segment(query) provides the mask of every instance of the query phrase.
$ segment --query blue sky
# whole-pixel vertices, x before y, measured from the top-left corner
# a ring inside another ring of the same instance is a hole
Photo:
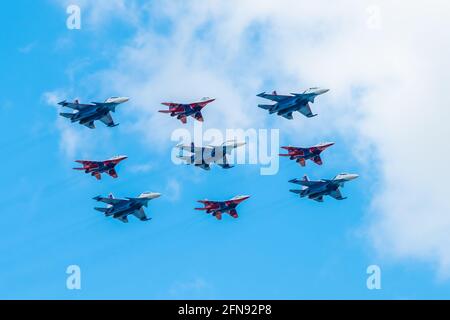
[[[0,16],[1,37],[0,120],[2,163],[0,238],[0,298],[91,299],[295,299],[328,298],[332,299],[449,298],[448,281],[437,276],[434,265],[423,259],[391,257],[376,249],[367,233],[370,224],[374,197],[383,183],[378,162],[370,149],[355,150],[357,131],[337,128],[326,115],[320,120],[297,117],[287,127],[285,119],[272,119],[255,105],[259,102],[255,95],[276,85],[281,92],[311,86],[304,74],[292,85],[292,74],[280,75],[281,80],[258,64],[258,53],[264,49],[264,58],[268,57],[261,41],[265,20],[252,24],[243,36],[251,40],[243,47],[222,47],[224,63],[229,66],[231,87],[246,101],[229,101],[230,91],[219,97],[225,105],[209,106],[205,113],[206,122],[219,107],[225,123],[280,129],[281,144],[312,144],[325,140],[335,141],[336,145],[325,152],[323,168],[310,163],[304,169],[285,159],[280,159],[280,172],[274,176],[261,176],[257,165],[244,165],[228,170],[213,169],[210,173],[185,166],[175,166],[170,160],[172,142],[169,133],[181,125],[157,113],[159,101],[200,96],[201,87],[194,93],[176,83],[171,96],[170,77],[160,70],[178,65],[173,61],[144,67],[140,55],[132,69],[127,69],[126,54],[145,46],[136,39],[148,32],[154,45],[169,46],[177,28],[170,9],[158,10],[158,2],[147,8],[146,15],[134,25],[113,14],[107,18],[92,18],[89,11],[97,10],[91,5],[82,6],[83,26],[78,32],[65,29],[66,16],[64,2],[20,0],[3,4]],[[93,101],[116,95],[131,96],[130,105],[121,107],[113,118],[122,125],[112,129],[99,125],[95,131],[57,119],[58,107],[49,105],[48,92],[68,95],[63,98]],[[164,196],[151,202],[147,211],[154,220],[143,224],[131,217],[128,225],[104,217],[92,209],[96,204],[91,197],[113,193],[120,197],[137,195],[144,191],[162,192]],[[307,174],[312,178],[330,178],[342,171],[357,172],[362,176],[342,189],[348,200],[339,202],[329,198],[322,204],[297,198],[288,192],[291,187],[287,181]],[[118,167],[120,177],[116,180],[105,177],[101,182],[71,169],[76,158],[103,159],[118,154],[126,154],[130,158]],[[198,199],[228,199],[238,194],[248,194],[252,197],[239,207],[240,218],[236,220],[226,217],[220,222],[209,216],[193,210]],[[220,78],[224,71],[215,57],[207,55],[219,49],[208,43],[212,36],[199,27],[195,34],[197,43],[213,46],[201,55],[212,65],[208,71],[195,64],[190,72],[208,72]],[[80,265],[82,274],[82,291],[66,290],[66,267],[73,264]],[[366,268],[374,263],[382,269],[382,290],[366,289]],[[335,117],[338,103],[334,98],[320,97],[314,107],[320,110],[319,118],[329,110]],[[341,100],[352,106],[351,99],[361,99],[358,86],[349,86],[349,94],[340,94]],[[142,82],[152,79],[149,86],[138,87],[142,94],[134,102],[133,77]],[[247,115],[255,114],[255,118],[234,120],[238,107],[243,104]],[[346,113],[342,123],[360,120],[359,112]],[[160,79],[166,90],[160,93],[152,84]],[[278,57],[262,64],[281,64]],[[153,100],[145,104],[144,88]],[[260,74],[261,80],[246,77],[247,70],[253,76]],[[69,141],[77,144],[69,150],[64,145]],[[154,47],[155,54],[171,52]],[[249,65],[260,68],[250,71]],[[192,120],[186,127],[192,130]],[[160,121],[166,128],[156,126]],[[224,110],[231,103],[237,105]]]

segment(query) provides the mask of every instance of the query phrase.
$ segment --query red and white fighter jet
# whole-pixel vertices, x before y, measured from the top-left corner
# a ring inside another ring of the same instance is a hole
[[[219,220],[223,219],[222,218],[222,214],[227,213],[234,218],[238,218],[238,213],[237,215],[236,207],[242,202],[248,199],[250,196],[244,195],[246,196],[237,196],[229,200],[225,201],[217,201],[203,200],[197,201],[205,206],[202,208],[195,208],[195,210],[206,211],[206,213],[211,214]]]
[[[333,142],[329,142],[325,143],[321,143],[317,145],[311,147],[305,148],[300,147],[284,146],[280,148],[287,150],[289,154],[279,154],[279,156],[285,156],[290,157],[291,160],[296,160],[303,168],[305,165],[307,160],[311,160],[319,165],[323,164],[320,154],[326,149],[335,144]]]
[[[172,117],[176,117],[184,124],[186,124],[188,115],[201,122],[205,121],[204,120],[201,111],[204,107],[216,99],[204,98],[200,101],[187,104],[176,103],[170,102],[163,102],[162,104],[170,108],[167,110],[159,110],[159,112],[164,113],[168,113]]]
[[[89,173],[94,176],[99,180],[101,179],[101,173],[108,173],[111,177],[116,178],[118,177],[115,167],[116,165],[127,158],[127,156],[118,156],[102,161],[80,160],[74,161],[83,165],[83,168],[72,168],[75,170],[85,171],[85,173]]]

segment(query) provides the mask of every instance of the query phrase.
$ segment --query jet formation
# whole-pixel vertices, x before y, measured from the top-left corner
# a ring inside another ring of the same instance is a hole
[[[112,216],[112,217],[121,221],[128,224],[128,216],[133,215],[141,221],[148,221],[152,219],[147,217],[143,207],[147,207],[149,201],[160,197],[162,195],[159,193],[145,192],[136,198],[132,198],[118,199],[111,194],[107,197],[98,196],[92,199],[101,202],[108,204],[106,208],[102,208],[96,207],[95,210],[99,211],[104,213],[106,217]]]
[[[317,116],[317,114],[313,114],[309,103],[314,103],[316,97],[325,93],[329,91],[329,89],[322,89],[316,87],[305,90],[303,93],[291,93],[291,95],[278,95],[275,90],[272,94],[268,94],[264,92],[257,95],[259,97],[277,102],[271,105],[262,104],[258,105],[258,107],[269,111],[270,114],[277,113],[277,115],[281,116],[292,121],[293,117],[293,112],[297,111],[309,118]]]
[[[76,100],[72,102],[63,101],[57,104],[63,107],[73,109],[72,113],[61,112],[60,115],[71,120],[72,123],[78,123],[91,129],[95,129],[95,121],[101,121],[108,127],[118,126],[112,118],[111,113],[116,111],[116,107],[128,101],[127,97],[111,97],[102,102],[93,102],[89,104],[83,104]],[[232,168],[227,158],[233,150],[247,144],[233,140],[217,145],[197,146],[193,143],[189,144],[180,144],[176,146],[180,151],[178,158],[184,160],[186,164],[195,166],[207,170],[211,170],[211,164],[216,164],[224,169]],[[261,93],[256,96],[276,102],[271,105],[258,105],[260,109],[268,110],[270,114],[276,114],[290,120],[293,120],[293,112],[297,111],[308,118],[318,116],[312,112],[310,104],[315,102],[316,97],[325,93],[330,90],[313,87],[301,93],[292,93],[288,95],[278,95],[276,91],[271,94]],[[96,196],[94,200],[105,203],[107,207],[96,207],[95,210],[102,212],[107,217],[112,217],[127,224],[129,215],[133,215],[141,221],[150,221],[143,208],[148,206],[148,202],[161,196],[161,193],[145,192],[137,197],[127,197],[123,199],[116,199],[111,193],[108,197]],[[322,203],[325,196],[330,196],[338,200],[347,199],[342,196],[340,189],[347,182],[358,178],[357,174],[342,173],[331,179],[323,179],[316,181],[312,181],[305,175],[303,179],[293,179],[288,182],[300,185],[302,189],[295,189],[289,190],[301,197],[305,197]],[[201,101],[186,104],[169,102],[161,103],[169,108],[165,110],[159,110],[160,113],[166,113],[186,124],[189,116],[198,121],[203,122],[202,110],[216,99],[204,98]],[[282,146],[288,152],[278,155],[294,160],[304,168],[308,159],[319,165],[323,164],[321,153],[335,143],[327,142],[308,147]],[[119,178],[115,167],[128,156],[118,156],[109,159],[100,161],[88,160],[75,160],[83,167],[73,168],[95,177],[99,181],[103,172],[114,178]],[[229,200],[222,201],[200,200],[204,207],[194,209],[204,211],[220,220],[223,214],[227,213],[234,218],[238,218],[237,206],[251,196],[237,196]]]
[[[201,200],[197,201],[205,206],[200,208],[195,208],[195,210],[206,211],[206,213],[211,214],[219,220],[223,219],[222,218],[222,214],[227,213],[234,218],[238,218],[238,214],[236,208],[239,204],[248,199],[250,196],[246,195],[242,196],[237,196],[229,200],[223,201],[219,201]]]
[[[190,155],[186,155],[182,154],[178,155],[177,157],[185,161],[189,165],[193,165],[201,168],[205,170],[210,170],[212,162],[216,164],[224,169],[229,169],[233,167],[229,163],[227,159],[227,155],[230,155],[233,150],[246,144],[245,142],[238,142],[234,140],[232,141],[228,141],[219,146],[209,146],[199,147],[192,143],[189,145],[181,144],[177,145],[181,152],[185,151],[190,153]]]
[[[170,108],[167,110],[159,110],[160,113],[168,113],[171,117],[175,117],[180,120],[183,124],[187,124],[187,117],[191,116],[198,121],[203,122],[204,120],[201,110],[216,99],[204,98],[200,101],[186,104],[169,102],[164,102],[161,104]]]
[[[115,112],[117,106],[126,102],[129,101],[129,98],[123,97],[112,97],[105,100],[105,102],[93,102],[90,104],[81,104],[77,99],[73,102],[62,101],[58,104],[64,107],[70,108],[75,111],[71,113],[60,113],[60,115],[71,120],[72,123],[78,122],[83,125],[91,129],[95,129],[95,125],[94,122],[98,120],[102,122],[109,127],[114,127],[119,124],[115,124],[110,112]]]
[[[284,156],[289,157],[290,160],[294,160],[298,163],[304,168],[306,164],[306,160],[310,160],[314,162],[319,165],[323,164],[320,154],[326,149],[335,144],[333,142],[321,143],[317,145],[307,148],[287,146],[280,147],[288,151],[288,154],[279,154],[279,156]]]
[[[86,174],[90,174],[95,177],[99,180],[101,180],[101,174],[104,173],[110,174],[109,175],[114,178],[119,178],[115,169],[116,165],[127,158],[127,156],[118,156],[105,160],[101,161],[83,160],[76,160],[75,162],[82,164],[84,166],[81,168],[72,168],[75,170],[85,171]]]
[[[340,188],[347,182],[358,178],[357,174],[342,173],[330,180],[323,179],[316,181],[310,181],[306,175],[302,180],[294,179],[288,182],[296,184],[303,186],[300,190],[295,189],[289,190],[292,192],[299,195],[301,197],[308,197],[308,198],[319,202],[323,202],[325,196],[330,196],[338,200],[342,200],[346,199],[341,195]]]

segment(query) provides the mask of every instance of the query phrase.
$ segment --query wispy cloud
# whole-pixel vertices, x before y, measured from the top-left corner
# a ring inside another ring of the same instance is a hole
[[[37,45],[37,41],[32,41],[34,42],[29,43],[26,45],[18,49],[20,53],[25,54],[27,54],[31,52]]]
[[[409,1],[406,10],[403,2],[377,1],[376,11],[370,1],[347,0],[334,5],[327,1],[241,1],[156,1],[143,8],[149,19],[141,21],[142,11],[131,13],[137,30],[132,40],[118,51],[113,67],[98,74],[101,87],[127,92],[134,99],[128,114],[139,119],[133,128],[143,138],[154,143],[164,143],[177,123],[155,112],[163,100],[188,101],[206,95],[218,98],[217,102],[204,110],[207,126],[222,128],[268,126],[267,114],[256,108],[258,101],[254,95],[264,90],[276,89],[283,93],[317,85],[333,89],[314,107],[321,116],[308,121],[302,118],[292,121],[270,118],[270,125],[283,128],[283,133],[299,139],[311,139],[321,135],[339,135],[350,144],[358,145],[355,154],[364,166],[373,167],[372,159],[377,159],[378,174],[371,179],[379,188],[368,211],[368,236],[381,254],[396,258],[416,258],[434,263],[442,276],[450,276],[450,233],[449,198],[446,194],[450,174],[446,167],[450,159],[450,151],[445,140],[450,134],[449,120],[450,91],[445,87],[450,81],[450,75],[442,70],[450,70],[450,45],[446,32],[450,27],[450,13],[446,1],[434,6],[425,6],[421,1]],[[114,5],[118,12],[125,12],[120,0]],[[100,10],[105,4],[92,4],[92,10]],[[363,154],[374,149],[376,154],[367,158]],[[167,28],[155,28],[159,21]]]
[[[179,298],[183,298],[190,297],[190,298],[198,296],[199,297],[204,297],[207,292],[211,291],[212,287],[207,281],[199,277],[197,277],[192,280],[183,282],[177,282],[173,284],[169,290],[169,295],[176,299]]]
[[[152,170],[153,166],[149,163],[143,163],[145,164],[140,164],[132,165],[128,167],[128,171],[129,171],[132,173],[140,174],[141,173],[146,173]]]
[[[59,131],[60,137],[59,145],[61,150],[65,157],[72,159],[77,155],[81,153],[85,154],[89,149],[94,147],[94,141],[90,139],[86,131],[84,132],[76,129],[74,125],[57,115],[56,120],[56,127]],[[43,93],[42,98],[45,102],[48,105],[55,108],[56,115],[59,111],[57,103],[65,99],[66,94],[62,91],[50,91]],[[86,141],[90,141],[90,143],[85,143]]]
[[[167,182],[165,189],[164,196],[166,198],[171,202],[175,202],[179,200],[181,195],[181,184],[175,179],[169,179]]]

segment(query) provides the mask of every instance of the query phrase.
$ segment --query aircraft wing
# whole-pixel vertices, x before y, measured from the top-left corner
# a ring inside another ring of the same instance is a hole
[[[198,166],[199,167],[207,171],[211,170],[210,169],[210,165],[206,163],[204,163]]]
[[[197,121],[204,122],[204,120],[203,116],[201,112],[198,112],[193,115],[193,116]]]
[[[298,158],[297,161],[302,167],[305,167],[306,163],[304,158]]]
[[[228,161],[226,155],[224,155],[223,158],[215,161],[216,164],[224,169],[229,169],[234,167],[232,166],[228,163]]]
[[[197,155],[197,153],[201,154],[203,152],[203,148],[207,149],[209,147],[197,147],[190,145],[178,145],[180,146],[176,146],[180,149],[187,152],[196,153]]]
[[[109,127],[111,127],[116,126],[113,119],[112,118],[111,114],[109,112],[99,120],[101,121],[106,125]]]
[[[57,103],[60,105],[64,107],[65,107],[77,110],[82,110],[88,107],[89,107],[93,106],[89,104],[82,104],[70,102],[65,101],[61,101],[63,102]]]
[[[186,124],[187,122],[187,117],[185,115],[181,115],[180,114],[179,119],[183,124]]]
[[[320,156],[316,156],[312,159],[316,164],[321,165],[323,164],[322,160]]]
[[[109,175],[114,178],[118,178],[118,175],[115,169],[110,169],[108,172]]]
[[[203,204],[206,207],[210,207],[210,209],[219,208],[220,206],[220,202],[218,201],[203,200],[199,200],[198,202]],[[196,210],[204,210],[204,208],[200,208]]]
[[[93,199],[110,205],[116,205],[125,202],[129,201],[127,200],[121,199],[109,198],[109,197],[107,198],[99,196],[98,196]]]
[[[146,221],[150,220],[146,215],[144,209],[141,207],[140,209],[133,212],[133,215],[138,218],[138,219],[142,221]]]
[[[95,125],[93,121],[90,122],[82,124],[91,129],[95,129]]]
[[[308,181],[296,179],[295,179],[288,181],[291,183],[298,184],[302,186],[310,187],[315,186],[326,183],[327,182],[317,181]]]
[[[329,195],[334,198],[338,200],[342,200],[345,199],[342,195],[339,189],[336,190],[332,191],[331,191]]]
[[[324,201],[323,196],[318,196],[320,197],[312,198],[312,199],[318,202],[323,202]]]
[[[289,120],[292,120],[293,119],[293,115],[292,112],[288,112],[290,113],[281,114],[281,116]]]
[[[215,216],[217,220],[222,220],[222,212],[220,211],[215,211],[213,214],[213,216]]]
[[[181,106],[181,104],[180,103],[164,102],[160,104],[167,106],[171,108],[177,108]]]
[[[307,104],[301,107],[298,111],[304,115],[305,116],[309,118],[316,116],[318,114],[313,114],[310,107],[309,103],[307,103]]]
[[[293,96],[285,95],[267,94],[264,92],[258,95],[258,96],[265,99],[271,100],[276,102],[280,102],[289,98],[293,98],[291,97]]]
[[[98,165],[99,163],[98,161],[84,160],[76,160],[75,162],[79,163],[83,165]]]
[[[122,216],[115,218],[117,219],[123,222],[123,223],[127,223],[129,222],[127,216]]]

